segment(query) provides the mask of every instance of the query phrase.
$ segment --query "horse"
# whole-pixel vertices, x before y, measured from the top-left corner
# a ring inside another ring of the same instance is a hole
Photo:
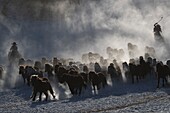
[[[164,65],[163,63],[159,62],[158,64],[157,62],[156,68],[157,72],[156,70],[157,74],[157,80],[158,78],[157,84],[157,88],[159,88],[160,80],[161,78],[163,82],[162,84],[163,88],[165,85],[165,81],[167,85],[167,78],[166,78],[169,74],[170,76],[170,67],[169,69],[168,65]]]
[[[41,99],[42,93],[44,93],[46,97],[45,101],[46,100],[47,102],[48,96],[48,91],[50,91],[50,92],[54,99],[55,97],[54,92],[50,83],[48,79],[46,78],[41,78],[36,75],[32,75],[30,79],[33,89],[32,90],[32,96],[31,97],[34,102],[36,97],[36,96],[38,92],[40,93],[39,96],[39,101],[43,100]]]

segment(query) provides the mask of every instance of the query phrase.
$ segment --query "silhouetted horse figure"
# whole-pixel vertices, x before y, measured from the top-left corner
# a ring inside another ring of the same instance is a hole
[[[24,81],[25,84],[27,78],[25,72],[25,67],[24,66],[20,66],[19,69],[19,74],[21,74]]]
[[[83,72],[80,73],[80,74],[83,78],[85,83],[87,84],[89,82],[89,78],[87,73]]]
[[[129,79],[130,72],[128,63],[127,62],[123,62],[122,64],[123,72],[126,78]]]
[[[164,64],[160,62],[158,63],[157,63],[156,67],[157,73],[157,77],[158,81],[157,84],[157,88],[159,88],[160,80],[162,77],[162,82],[163,82],[162,86],[164,87],[165,85],[165,81],[167,85],[167,78],[166,78],[169,74],[170,76],[170,67],[169,69],[168,65],[162,65]]]
[[[49,79],[52,80],[53,75],[54,77],[53,72],[53,66],[49,64],[45,64],[45,72],[47,72],[48,76]]]
[[[139,60],[140,62],[140,73],[139,71],[140,75],[140,78],[144,79],[145,78],[147,74],[151,73],[152,67],[151,69],[150,63],[145,61],[143,58],[143,56],[140,56]]]
[[[59,83],[63,83],[64,82],[63,79],[63,75],[66,73],[68,73],[68,71],[65,67],[57,65],[55,67],[55,75]]]
[[[132,82],[134,85],[134,80],[136,76],[136,81],[139,82],[139,78],[140,74],[139,75],[140,69],[140,65],[136,65],[132,63],[129,63],[129,66],[130,74],[132,78]]]
[[[21,57],[20,53],[16,50],[14,51],[15,50],[11,51],[8,53],[8,59],[10,63],[17,63]]]
[[[76,94],[80,95],[83,87],[86,87],[86,85],[82,76],[78,74],[77,74],[72,71],[71,73],[67,74],[68,73],[63,74],[63,78],[62,78],[64,82],[66,82],[67,83],[70,90],[73,96],[74,95],[78,95]]]
[[[46,97],[45,101],[46,100],[47,102],[48,96],[48,91],[50,91],[50,92],[54,99],[55,97],[54,92],[50,83],[48,79],[46,78],[39,78],[38,76],[34,75],[32,75],[30,80],[33,87],[32,96],[31,97],[34,102],[36,97],[36,96],[38,92],[40,93],[39,96],[39,101],[43,100],[41,99],[42,93],[44,93]]]
[[[89,81],[91,84],[94,91],[95,93],[96,89],[96,86],[98,91],[101,87],[101,84],[104,88],[107,84],[107,83],[105,75],[101,73],[98,73],[98,74],[93,71],[90,71],[89,74]]]
[[[23,67],[25,66],[20,66],[19,69],[19,74],[21,74],[23,78],[25,84],[26,79],[27,81],[27,85],[30,86],[30,79],[31,75],[37,74],[38,76],[40,73],[36,71],[33,67],[29,66]]]

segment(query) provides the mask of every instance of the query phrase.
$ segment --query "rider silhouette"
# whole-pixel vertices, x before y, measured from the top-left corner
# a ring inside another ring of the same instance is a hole
[[[17,51],[18,49],[16,42],[13,42],[11,47],[10,50],[11,51]]]
[[[162,34],[161,35],[162,31],[161,26],[157,23],[155,23],[154,26],[153,30],[155,39],[156,40],[159,42],[164,42],[164,40]]]
[[[157,23],[154,24],[154,30],[153,28],[155,35],[157,35],[161,36],[161,31],[162,33],[161,26]]]
[[[18,52],[18,48],[16,42],[13,42],[9,52],[8,55],[8,59],[10,63],[17,62],[18,62],[21,57],[20,53]]]

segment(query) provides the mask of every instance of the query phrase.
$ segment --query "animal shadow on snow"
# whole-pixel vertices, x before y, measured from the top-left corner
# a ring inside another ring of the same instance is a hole
[[[58,101],[56,100],[51,100],[49,99],[48,101],[42,100],[43,101],[36,100],[38,101],[32,101],[31,105],[29,106],[32,108],[34,108],[39,105],[42,105],[54,102]]]
[[[15,95],[16,96],[23,98],[23,99],[28,101],[29,99],[30,101],[30,96],[32,93],[32,88],[27,86],[27,85],[22,86],[24,87],[16,88],[17,92],[16,90]]]
[[[68,101],[64,101],[64,103],[73,102],[82,101],[89,98],[94,99],[104,98],[110,96],[119,96],[126,95],[132,93],[137,93],[152,92],[156,92],[157,90],[157,80],[155,78],[151,78],[149,75],[145,80],[141,80],[140,82],[133,84],[129,81],[130,82],[117,81],[113,81],[112,86],[108,86],[104,88],[99,90],[98,93],[99,94],[92,94],[89,89],[89,93],[91,94],[85,95],[87,94],[80,96],[72,96]]]
[[[160,90],[167,93],[169,96],[170,94],[170,77],[168,81],[168,82],[164,87],[160,87],[159,90]]]

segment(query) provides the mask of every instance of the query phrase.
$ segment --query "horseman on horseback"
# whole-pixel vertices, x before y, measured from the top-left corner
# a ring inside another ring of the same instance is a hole
[[[20,53],[18,52],[18,48],[16,42],[13,42],[9,52],[8,55],[8,59],[10,63],[18,62],[21,57]]]
[[[164,37],[163,39],[161,27],[158,23],[162,20],[163,17],[161,17],[161,19],[157,22],[154,24],[153,33],[154,31],[154,37],[156,41],[160,42],[164,42]]]
[[[18,48],[16,42],[13,42],[11,47],[10,50],[11,51],[18,51]]]

